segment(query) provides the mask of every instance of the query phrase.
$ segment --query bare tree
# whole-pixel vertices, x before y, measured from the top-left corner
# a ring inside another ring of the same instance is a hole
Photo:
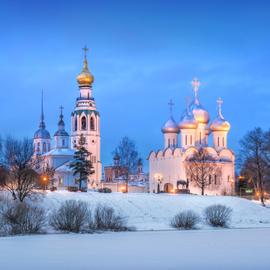
[[[269,157],[270,151],[268,133],[264,132],[261,128],[256,128],[247,133],[240,142],[240,149],[238,159],[242,175],[253,183],[254,188],[258,194],[262,205],[265,206],[264,199],[265,201],[265,185],[268,180],[269,183],[270,163]]]
[[[120,165],[124,170],[125,174],[126,188],[126,192],[128,192],[128,185],[129,177],[130,173],[132,173],[136,170],[139,158],[139,155],[136,149],[136,146],[134,141],[127,137],[123,137],[120,142],[119,144],[113,153],[114,154],[118,154],[120,158]]]
[[[7,190],[11,193],[14,200],[18,199],[22,202],[25,198],[33,193],[39,177],[38,173],[34,169],[34,160],[32,159],[33,153],[33,145],[32,140],[29,139],[17,140],[9,136],[5,141],[3,147],[3,155],[1,175],[0,177],[1,181],[1,187]]]
[[[206,187],[210,185],[211,185],[211,180],[212,176],[219,177],[221,173],[220,168],[216,162],[215,158],[211,156],[208,152],[206,148],[199,148],[198,151],[194,152],[194,154],[188,157],[185,162],[185,166],[186,174],[190,181],[195,183],[201,190],[201,195],[204,195]]]

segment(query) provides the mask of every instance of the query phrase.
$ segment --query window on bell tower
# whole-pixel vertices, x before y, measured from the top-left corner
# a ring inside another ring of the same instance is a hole
[[[81,119],[81,130],[86,130],[86,118],[84,115]]]
[[[90,128],[91,130],[95,130],[95,121],[93,117],[91,117],[90,122]]]

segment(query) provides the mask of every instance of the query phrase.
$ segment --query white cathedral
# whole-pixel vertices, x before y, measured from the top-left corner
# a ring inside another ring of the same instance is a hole
[[[209,124],[210,120],[210,116],[206,109],[202,106],[199,100],[198,93],[200,82],[195,78],[192,83],[195,95],[193,101],[187,107],[178,125],[171,114],[169,119],[162,128],[162,132],[164,137],[164,145],[162,150],[150,152],[148,159],[149,161],[149,188],[151,193],[166,192],[174,191],[176,189],[180,189],[183,184],[187,183],[191,194],[200,194],[200,188],[193,182],[188,179],[185,170],[185,161],[195,153],[199,148],[204,147],[210,155],[214,158],[220,169],[221,173],[218,175],[209,175],[209,182],[205,190],[205,195],[222,195],[234,193],[234,178],[235,168],[234,170],[235,157],[233,151],[227,147],[227,136],[230,129],[230,124],[225,119],[222,113],[222,100],[218,98],[218,108],[217,115],[213,122]],[[209,136],[212,135],[213,145],[209,146]],[[180,142],[177,140],[180,132]]]
[[[92,93],[92,85],[94,81],[94,77],[89,70],[86,54],[87,48],[84,48],[85,54],[83,68],[81,72],[77,77],[77,80],[79,88],[79,95],[77,99],[75,108],[71,115],[71,127],[70,136],[65,129],[65,125],[63,117],[62,106],[61,109],[58,124],[58,128],[54,135],[54,144],[51,148],[51,138],[50,133],[46,129],[44,118],[43,105],[43,99],[42,97],[41,119],[38,130],[34,133],[34,157],[41,157],[43,167],[46,165],[55,169],[55,173],[54,178],[56,182],[55,185],[58,188],[76,187],[77,185],[73,172],[69,167],[70,162],[73,158],[76,144],[81,134],[84,136],[86,142],[85,146],[91,154],[90,158],[94,169],[94,173],[90,175],[87,185],[88,188],[94,188],[99,186],[102,175],[102,167],[100,155],[100,116],[97,110],[95,100]]]

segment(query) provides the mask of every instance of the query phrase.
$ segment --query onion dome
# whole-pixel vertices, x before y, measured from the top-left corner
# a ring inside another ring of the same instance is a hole
[[[193,79],[192,84],[194,90],[195,96],[193,101],[190,106],[189,110],[193,113],[195,120],[199,123],[206,124],[208,123],[210,118],[209,114],[200,103],[198,97],[198,92],[200,84],[200,83],[197,78]]]
[[[54,136],[69,136],[69,135],[65,130],[65,124],[63,118],[63,108],[61,105],[60,110],[60,114],[58,124],[58,129],[55,133]]]
[[[172,107],[174,104],[171,99],[169,103],[168,103],[170,110],[170,117],[167,122],[163,125],[162,129],[161,129],[163,133],[179,133],[179,129],[172,115]]]
[[[221,98],[220,97],[217,101],[218,105],[218,115],[216,119],[214,120],[210,126],[210,129],[213,131],[223,131],[228,132],[230,129],[230,123],[227,121],[225,119],[222,114],[222,104],[223,102]]]
[[[81,72],[77,77],[77,81],[79,85],[86,86],[91,86],[94,81],[94,77],[90,72],[88,68],[88,63],[86,55],[87,50],[88,50],[86,46],[83,50],[85,51],[84,62],[83,68]]]
[[[49,131],[46,130],[46,127],[44,119],[43,102],[43,91],[42,91],[41,108],[41,118],[39,126],[39,128],[34,134],[34,139],[49,139],[51,138],[50,135]]]
[[[168,120],[164,125],[162,128],[162,132],[165,133],[179,133],[179,129],[175,121],[172,116],[168,119]]]
[[[198,125],[198,123],[195,119],[193,114],[191,113],[189,109],[189,105],[187,103],[187,107],[182,116],[178,126],[180,130],[183,129],[196,129]]]

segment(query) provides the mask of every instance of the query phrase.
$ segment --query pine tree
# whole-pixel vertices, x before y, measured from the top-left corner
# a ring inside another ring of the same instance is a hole
[[[80,177],[75,181],[79,183],[79,188],[81,191],[82,187],[82,182],[86,182],[87,183],[88,176],[94,173],[94,169],[93,168],[92,163],[89,158],[91,154],[85,147],[85,139],[81,133],[79,140],[78,141],[78,145],[75,146],[76,150],[74,154],[73,160],[70,164],[69,166],[72,170],[73,172],[73,176],[77,175]]]

